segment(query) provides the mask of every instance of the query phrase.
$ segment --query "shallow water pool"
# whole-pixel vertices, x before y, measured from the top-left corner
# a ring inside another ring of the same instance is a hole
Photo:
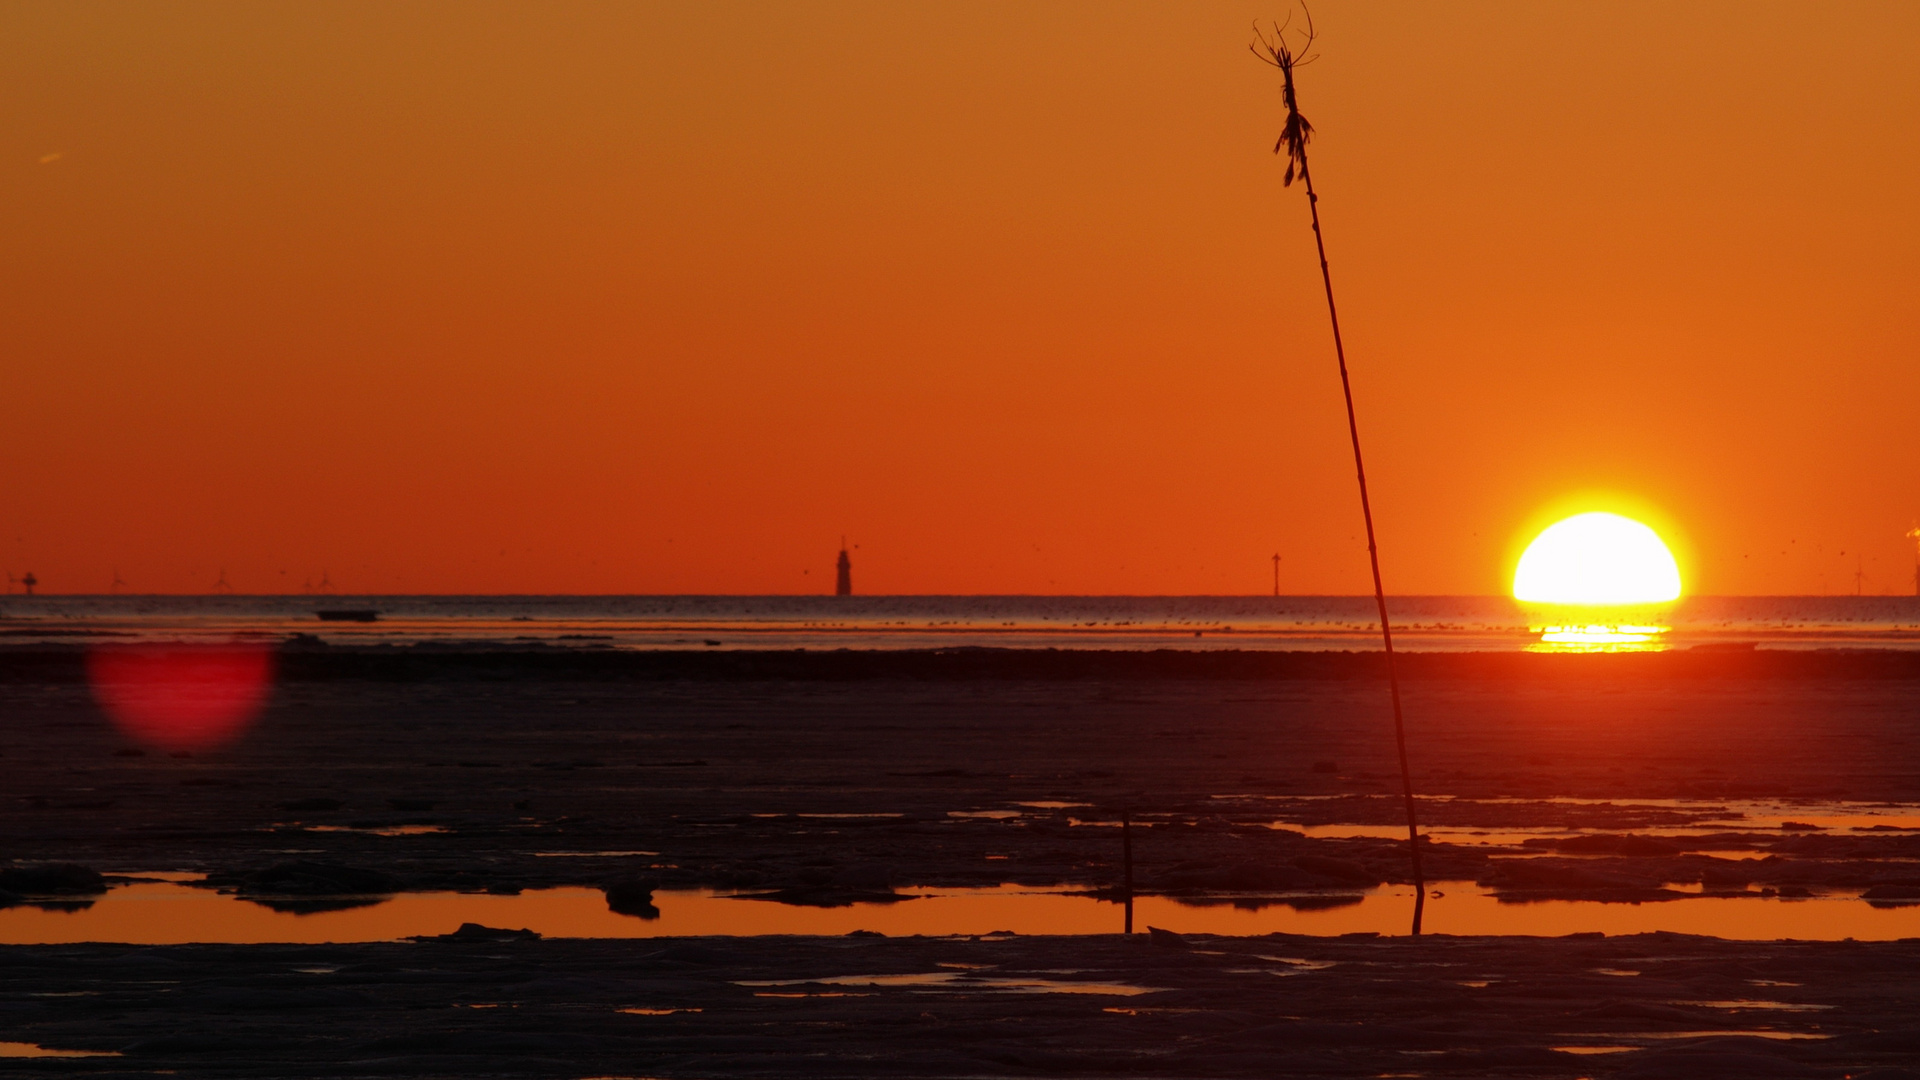
[[[1013,886],[968,890],[906,889],[907,900],[823,908],[790,905],[700,890],[656,893],[656,919],[616,914],[597,888],[556,888],[509,896],[443,892],[365,898],[361,907],[296,913],[174,881],[145,881],[118,887],[74,911],[22,905],[0,911],[0,944],[123,943],[349,943],[448,933],[467,921],[498,928],[528,928],[547,936],[620,938],[715,935],[841,935],[864,930],[895,936],[1117,933],[1123,926],[1122,905],[1088,896]],[[1638,904],[1567,901],[1504,903],[1468,882],[1436,882],[1425,911],[1428,933],[1556,935],[1596,931],[1613,934],[1667,931],[1742,939],[1887,940],[1920,936],[1920,903],[1876,907],[1849,895],[1804,899],[1700,897]],[[1134,927],[1226,935],[1404,933],[1413,900],[1407,887],[1388,887],[1345,895],[1319,894],[1283,898],[1220,898],[1202,902],[1149,896],[1135,900]]]

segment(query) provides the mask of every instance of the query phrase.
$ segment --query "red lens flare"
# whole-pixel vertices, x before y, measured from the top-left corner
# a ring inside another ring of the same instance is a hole
[[[273,652],[265,646],[108,646],[89,651],[88,672],[94,696],[115,724],[135,739],[168,750],[209,749],[236,739],[259,713],[273,679]]]

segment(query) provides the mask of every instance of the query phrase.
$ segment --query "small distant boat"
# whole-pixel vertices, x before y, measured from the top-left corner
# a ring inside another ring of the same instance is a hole
[[[379,616],[379,611],[372,609],[322,609],[315,612],[317,616],[321,621],[344,622],[375,622]]]

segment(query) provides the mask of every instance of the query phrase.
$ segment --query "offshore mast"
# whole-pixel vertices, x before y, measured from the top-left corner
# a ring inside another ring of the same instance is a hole
[[[835,596],[848,596],[852,594],[851,571],[851,562],[844,535],[836,564],[836,575]]]
[[[1905,534],[1907,538],[1914,540],[1916,544],[1915,566],[1914,573],[1914,595],[1920,598],[1920,527],[1916,527]]]

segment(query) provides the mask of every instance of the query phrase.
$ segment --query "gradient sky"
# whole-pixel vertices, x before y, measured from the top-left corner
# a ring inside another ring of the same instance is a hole
[[[1280,12],[1273,3],[158,3],[11,2],[0,11],[0,565],[58,592],[104,592],[115,570],[137,591],[289,591],[326,573],[343,592],[806,592],[827,590],[841,533],[851,538],[860,591],[908,593],[1250,593],[1267,591],[1276,550],[1288,593],[1359,593],[1369,588],[1339,392],[1302,191],[1280,187],[1277,76],[1247,55],[1251,20]],[[1910,590],[1920,486],[1920,8],[1912,3],[1322,3],[1314,7],[1322,39],[1300,87],[1372,470],[1388,589],[1406,593],[1504,592],[1518,535],[1553,509],[1639,509],[1682,542],[1691,592],[1814,593]]]

